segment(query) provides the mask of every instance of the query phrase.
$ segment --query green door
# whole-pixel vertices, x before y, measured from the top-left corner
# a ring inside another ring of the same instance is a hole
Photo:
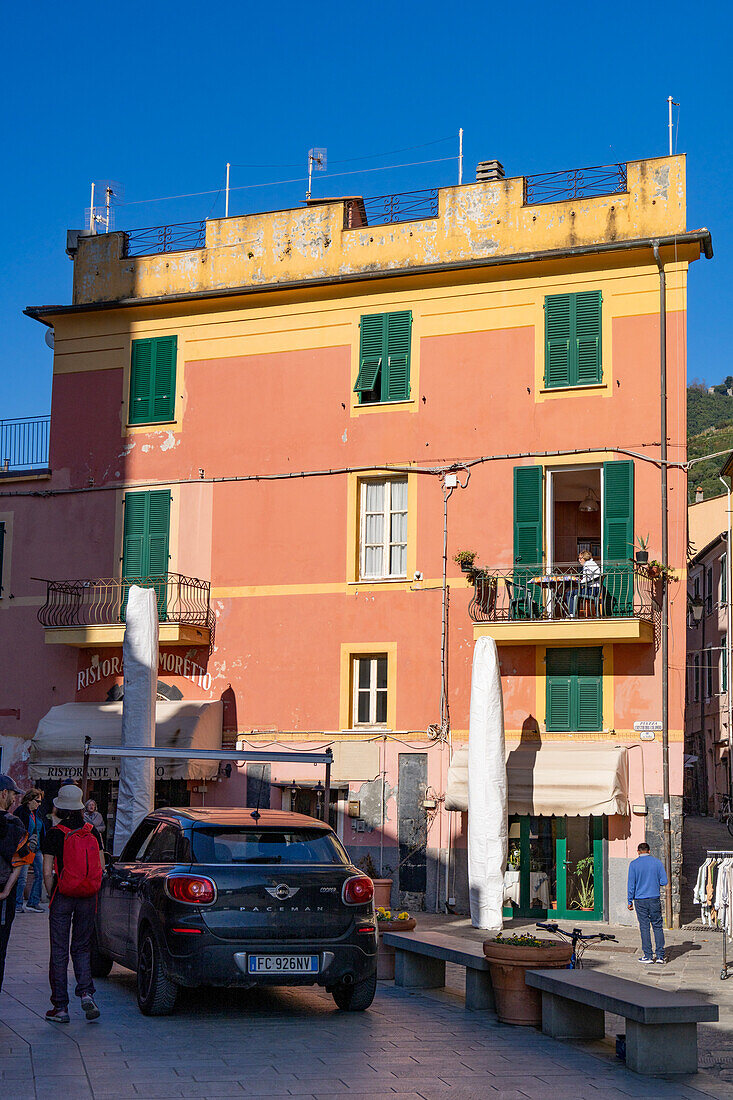
[[[504,909],[504,917],[549,918],[603,920],[603,841],[604,817],[540,817],[526,815],[509,817],[509,850],[505,889],[511,899]]]
[[[121,617],[124,621],[129,583],[138,583],[145,587],[156,588],[159,620],[165,622],[167,607],[167,582],[169,551],[170,491],[159,491],[126,493],[124,500],[124,521],[122,577],[127,584],[123,587]]]
[[[513,469],[513,505],[514,513],[512,590],[510,596],[510,618],[515,620],[538,619],[541,613],[541,588],[532,581],[542,571],[543,549],[543,469],[539,466],[521,466]]]
[[[612,461],[603,463],[603,560],[602,595],[603,614],[615,617],[629,617],[633,615],[634,579],[633,564],[634,528],[634,463],[630,461]]]

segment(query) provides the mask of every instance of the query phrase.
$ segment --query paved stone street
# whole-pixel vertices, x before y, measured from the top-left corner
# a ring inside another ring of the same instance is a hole
[[[637,1077],[615,1060],[611,1044],[568,1045],[544,1037],[540,1033],[498,1024],[492,1013],[466,1013],[459,992],[408,994],[382,982],[373,1008],[365,1014],[340,1014],[327,993],[308,990],[186,993],[172,1018],[148,1019],[137,1012],[133,974],[115,966],[109,979],[98,983],[98,998],[103,1015],[96,1023],[85,1022],[75,1001],[70,1025],[51,1025],[42,1020],[48,1006],[46,917],[28,912],[17,917],[11,937],[5,987],[0,997],[0,1097],[4,1100],[35,1100],[56,1095],[69,1098],[258,1097],[348,1097],[352,1100],[377,1100],[387,1096],[404,1100],[469,1100],[500,1097],[506,1100],[621,1100],[625,1097],[733,1098],[733,1086],[722,1078],[723,1062],[689,1079],[670,1083]],[[690,966],[689,955],[707,977],[706,988],[716,996],[733,984],[717,980],[716,953],[705,946],[707,936],[683,931],[672,936]],[[733,1060],[733,1035],[725,1022],[720,1028],[703,1028],[705,1053],[720,1048]],[[673,986],[685,975],[676,964],[666,972],[642,977]],[[616,954],[612,969],[637,974],[632,954]],[[450,922],[452,932],[467,934],[466,921]],[[733,1013],[733,987],[725,1015]],[[695,979],[691,987],[702,988],[703,981]]]

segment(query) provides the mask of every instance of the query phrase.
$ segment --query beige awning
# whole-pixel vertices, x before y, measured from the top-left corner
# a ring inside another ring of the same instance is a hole
[[[54,707],[42,718],[30,743],[30,778],[37,779],[81,778],[85,735],[90,736],[94,745],[117,746],[121,744],[122,716],[122,702],[109,703],[69,703]],[[222,746],[222,722],[223,710],[221,702],[179,700],[156,702],[156,747],[220,750]],[[207,779],[215,777],[218,771],[218,761],[175,760],[160,758],[155,761],[156,779]],[[94,756],[90,759],[89,778],[118,780],[119,776],[119,758]]]
[[[568,743],[550,742],[536,745],[507,745],[508,812],[513,815],[578,816],[628,814],[628,763],[626,747],[607,743]],[[455,750],[448,772],[445,809],[463,811],[468,810],[468,747]]]

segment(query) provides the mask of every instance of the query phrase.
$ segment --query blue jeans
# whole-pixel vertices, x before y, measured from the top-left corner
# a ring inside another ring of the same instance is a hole
[[[42,854],[39,849],[36,853],[33,861],[34,879],[28,902],[29,906],[36,906],[40,903],[42,884],[42,871],[43,859]],[[29,864],[22,866],[16,885],[17,892],[16,897],[16,912],[20,912],[23,904],[25,886],[28,873]]]
[[[648,959],[653,957],[652,946],[651,929],[654,933],[655,953],[658,958],[664,958],[665,945],[660,897],[652,898],[636,899],[634,903],[641,934],[643,956]]]

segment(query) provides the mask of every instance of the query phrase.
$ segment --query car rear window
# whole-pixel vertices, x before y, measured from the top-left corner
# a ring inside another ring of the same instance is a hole
[[[227,826],[205,826],[194,829],[192,836],[193,862],[209,864],[243,863],[252,864],[349,864],[348,856],[335,835],[319,830],[258,830],[247,827]]]

